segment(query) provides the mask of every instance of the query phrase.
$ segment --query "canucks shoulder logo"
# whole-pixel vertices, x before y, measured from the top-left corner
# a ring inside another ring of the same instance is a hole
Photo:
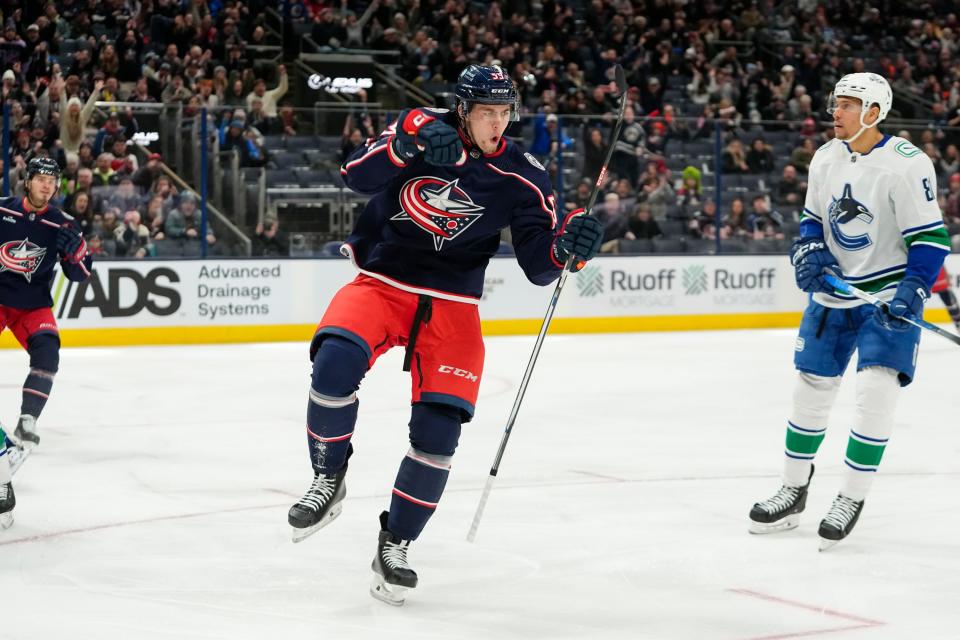
[[[864,205],[853,197],[851,184],[846,183],[840,198],[833,198],[828,208],[828,218],[833,237],[841,248],[851,251],[862,249],[873,244],[867,229],[875,217]]]
[[[441,250],[444,240],[452,240],[461,234],[481,216],[484,207],[473,202],[469,195],[458,186],[458,179],[448,181],[432,176],[412,178],[401,188],[399,196],[402,211],[390,219],[396,221],[411,221],[424,231],[432,236],[436,250]]]

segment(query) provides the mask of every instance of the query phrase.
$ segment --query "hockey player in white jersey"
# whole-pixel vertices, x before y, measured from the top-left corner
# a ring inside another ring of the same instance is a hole
[[[881,133],[876,126],[889,114],[893,94],[885,78],[873,73],[853,73],[840,78],[830,98],[827,112],[833,115],[836,138],[818,149],[810,165],[807,195],[800,225],[801,235],[790,250],[799,288],[813,294],[801,323],[793,357],[798,374],[786,436],[786,447],[781,489],[770,498],[754,505],[750,513],[751,533],[767,533],[795,528],[805,507],[814,457],[823,439],[841,378],[855,350],[857,354],[856,416],[848,438],[843,476],[838,494],[819,527],[821,551],[845,538],[856,524],[890,436],[899,389],[913,380],[920,332],[902,319],[919,316],[951,244],[938,208],[935,169],[926,154],[905,139]],[[836,292],[823,278],[830,272],[889,303],[887,311]]]

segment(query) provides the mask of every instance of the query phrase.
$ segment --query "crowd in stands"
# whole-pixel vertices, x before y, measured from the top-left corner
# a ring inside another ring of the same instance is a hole
[[[677,236],[698,240],[790,240],[805,196],[807,167],[817,147],[832,136],[823,111],[828,93],[843,73],[874,70],[891,80],[899,115],[920,120],[921,127],[884,126],[887,133],[906,134],[937,166],[942,208],[954,234],[960,233],[960,54],[960,24],[951,2],[935,0],[915,4],[845,0],[780,2],[769,0],[592,0],[588,2],[423,0],[303,0],[286,3],[286,18],[309,29],[310,39],[322,51],[353,49],[399,52],[399,75],[438,94],[470,63],[500,64],[510,72],[522,94],[526,121],[512,130],[550,170],[566,209],[584,204],[604,156],[617,98],[611,76],[615,63],[625,66],[629,86],[627,114],[597,211],[607,225],[606,248],[616,252],[624,241]],[[27,161],[36,154],[50,154],[63,166],[62,203],[106,255],[153,256],[160,241],[192,242],[200,237],[196,200],[163,170],[163,158],[132,143],[141,126],[128,106],[97,107],[95,103],[143,102],[182,106],[189,117],[205,107],[214,112],[221,150],[237,149],[242,167],[271,167],[271,151],[265,138],[297,135],[301,128],[289,101],[290,80],[283,65],[255,65],[250,52],[275,38],[265,20],[266,9],[279,7],[265,0],[59,0],[22,3],[0,0],[0,58],[3,62],[0,100],[11,112],[11,185],[16,193]],[[339,160],[386,123],[365,113],[346,120]],[[285,239],[275,219],[250,232],[257,251],[275,253]],[[713,166],[716,122],[722,137],[720,167]],[[564,165],[587,182],[563,177]],[[720,195],[715,190],[717,168],[723,178]]]
[[[0,104],[10,106],[11,140],[9,179],[12,193],[21,193],[26,162],[38,154],[55,158],[63,170],[58,202],[79,221],[95,254],[139,258],[155,254],[160,244],[198,245],[202,233],[196,195],[191,190],[182,188],[164,171],[160,154],[135,144],[134,137],[141,129],[135,111],[124,103],[182,104],[188,116],[202,108],[235,107],[225,117],[224,144],[238,146],[251,166],[263,158],[262,148],[249,132],[284,131],[284,116],[277,102],[287,90],[286,74],[279,68],[278,86],[268,90],[265,79],[256,77],[245,51],[264,39],[263,10],[269,3],[262,0],[147,0],[101,1],[60,0],[31,2],[0,2],[0,59],[4,70],[0,84]],[[218,239],[208,229],[206,241],[214,247]]]
[[[597,174],[605,149],[610,113],[617,107],[611,70],[616,62],[625,67],[630,88],[626,122],[616,146],[611,175],[597,211],[608,223],[608,240],[638,238],[677,233],[676,218],[684,236],[710,239],[716,236],[712,183],[672,162],[687,142],[712,139],[715,118],[722,122],[722,174],[760,177],[735,196],[722,198],[721,237],[782,239],[793,231],[805,194],[805,175],[814,151],[832,135],[824,110],[827,96],[843,73],[874,70],[890,80],[901,116],[923,120],[924,130],[885,127],[888,133],[905,135],[929,155],[937,167],[945,213],[955,234],[960,230],[958,152],[960,117],[960,28],[954,4],[943,0],[913,4],[844,0],[780,2],[761,0],[689,2],[684,0],[594,0],[577,4],[545,0],[536,5],[521,1],[483,3],[454,0],[378,0],[374,2],[310,3],[313,40],[323,49],[401,49],[405,79],[430,87],[452,83],[468,63],[500,64],[510,71],[535,122],[526,142],[545,165],[567,149],[578,152],[580,174],[588,181]],[[567,208],[582,205],[590,189],[564,184]],[[689,162],[691,170],[713,169],[710,162]],[[773,144],[767,134],[773,130],[781,134]]]

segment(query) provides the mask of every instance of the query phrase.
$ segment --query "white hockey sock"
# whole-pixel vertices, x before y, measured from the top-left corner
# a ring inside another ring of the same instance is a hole
[[[857,373],[856,406],[856,417],[849,437],[845,461],[845,469],[840,493],[854,500],[860,501],[864,500],[871,486],[894,424],[893,416],[900,390],[897,372],[887,367],[868,367]]]
[[[0,445],[0,484],[5,484],[11,482],[11,474],[8,450]]]
[[[792,413],[787,426],[783,480],[785,486],[801,486],[807,484],[812,462],[825,434],[828,418],[840,384],[841,377],[827,377],[801,372],[798,377],[794,392]]]

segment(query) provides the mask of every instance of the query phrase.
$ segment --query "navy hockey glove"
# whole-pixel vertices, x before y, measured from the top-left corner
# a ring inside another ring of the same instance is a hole
[[[85,256],[87,251],[85,241],[80,232],[70,224],[64,224],[60,228],[57,235],[57,249],[62,256],[75,263],[80,262]]]
[[[571,254],[577,258],[571,271],[578,271],[583,268],[585,262],[595,257],[599,251],[602,242],[604,231],[603,224],[596,218],[583,214],[583,208],[572,212],[573,217],[568,221],[563,231],[554,242],[554,250],[557,261],[564,264]]]
[[[881,324],[894,331],[905,331],[913,326],[901,318],[917,319],[922,318],[924,303],[929,297],[929,291],[924,281],[917,276],[910,276],[903,279],[897,287],[895,295],[886,308],[877,308],[877,315]]]
[[[827,248],[825,242],[822,238],[796,239],[791,248],[791,262],[794,267],[797,286],[803,291],[810,293],[816,292],[833,293],[834,289],[824,278],[825,271],[842,279],[840,267],[836,259]]]
[[[439,120],[437,113],[421,109],[410,109],[402,111],[396,124],[395,150],[404,158],[411,159],[423,151],[425,161],[433,165],[444,166],[455,165],[463,156],[463,147],[458,133],[455,128]]]

